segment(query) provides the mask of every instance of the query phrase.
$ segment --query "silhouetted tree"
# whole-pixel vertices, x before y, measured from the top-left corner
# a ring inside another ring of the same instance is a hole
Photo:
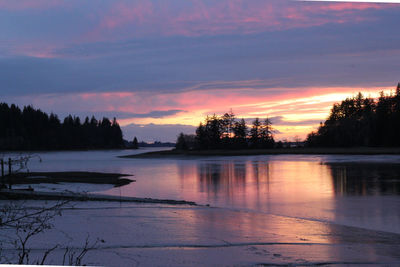
[[[208,147],[208,138],[206,130],[206,128],[201,122],[199,126],[196,130],[196,138],[197,148],[202,149],[207,149]]]
[[[400,146],[400,85],[399,83],[394,94],[385,95],[382,91],[377,101],[371,98],[366,98],[360,93],[354,97],[345,99],[341,103],[334,104],[327,120],[321,124],[317,132],[310,133],[307,138],[307,144],[310,146],[341,146],[345,147],[350,146]]]
[[[220,124],[221,123],[223,137],[228,138],[232,137],[231,135],[233,131],[234,121],[235,123],[235,116],[231,109],[229,113],[225,113],[220,120]]]
[[[248,136],[248,129],[245,120],[236,121],[235,117],[232,111],[225,113],[223,116],[219,117],[214,114],[213,116],[207,116],[204,123],[200,123],[199,127],[196,130],[195,143],[192,147],[199,149],[217,149],[221,148],[226,149],[241,149],[250,147],[255,148],[269,148],[274,146],[271,121],[268,119],[265,119],[262,124],[259,118],[255,120]]]
[[[270,148],[274,147],[274,141],[273,134],[272,123],[267,117],[263,122],[262,126],[261,124],[260,135],[261,147],[264,148]]]
[[[179,150],[187,150],[196,148],[197,144],[196,143],[196,137],[195,135],[191,135],[180,133],[180,134],[177,139],[175,147]]]
[[[220,147],[222,134],[223,132],[221,120],[214,114],[213,116],[209,117],[206,118],[205,131],[206,129],[207,140],[208,144],[208,148],[214,148],[212,149],[218,148]]]
[[[134,149],[138,149],[139,148],[138,141],[136,137],[137,136],[135,136],[132,142],[132,148]]]
[[[116,120],[111,123],[108,119],[103,119],[100,124],[93,116],[91,120],[87,117],[82,125],[79,117],[66,116],[62,124],[56,114],[51,113],[50,116],[40,110],[36,110],[31,106],[25,106],[22,110],[12,103],[11,107],[4,103],[0,103],[0,150],[39,150],[70,149],[111,148],[119,148],[123,146],[122,132]]]
[[[250,131],[250,137],[251,147],[255,148],[259,148],[260,147],[261,139],[261,123],[258,117],[253,122]]]
[[[234,136],[234,140],[235,148],[246,148],[247,146],[247,136],[248,130],[244,119],[242,119],[238,122],[236,122],[235,121],[233,130]]]
[[[179,135],[176,143],[176,149],[181,150],[187,150],[188,148],[187,144],[186,143],[185,137],[183,133],[179,133],[181,134]]]

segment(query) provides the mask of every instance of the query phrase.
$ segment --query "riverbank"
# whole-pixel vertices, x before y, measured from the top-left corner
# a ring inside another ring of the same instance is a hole
[[[323,155],[327,154],[350,155],[400,155],[400,147],[393,148],[371,147],[336,148],[307,148],[302,147],[298,148],[290,148],[268,149],[254,149],[232,150],[225,150],[221,149],[215,150],[192,150],[188,151],[178,150],[156,151],[133,155],[119,156],[121,158],[154,158],[175,157],[198,156],[236,156],[259,155],[269,155],[292,154],[296,154]]]

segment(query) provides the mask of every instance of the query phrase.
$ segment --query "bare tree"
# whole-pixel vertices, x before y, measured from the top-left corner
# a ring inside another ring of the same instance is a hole
[[[2,206],[0,210],[0,263],[25,264],[29,264],[44,265],[49,255],[56,249],[62,249],[58,243],[45,250],[43,254],[32,258],[31,243],[33,237],[50,229],[53,227],[52,222],[56,216],[61,216],[62,209],[68,205],[69,201],[64,201],[46,207],[32,208],[28,208],[25,202],[11,202]],[[88,235],[83,248],[79,249],[65,248],[62,264],[75,265],[81,265],[83,259],[87,252],[97,247],[99,242],[104,242],[104,240],[97,240],[91,243]],[[16,252],[14,253],[2,253],[1,249],[5,244]]]

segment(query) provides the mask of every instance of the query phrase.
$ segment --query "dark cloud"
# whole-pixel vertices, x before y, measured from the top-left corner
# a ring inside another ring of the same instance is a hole
[[[167,125],[149,124],[131,124],[126,126],[122,127],[124,134],[124,138],[130,140],[135,136],[137,137],[139,141],[154,142],[154,141],[171,142],[175,142],[178,135],[182,132],[186,134],[194,134],[196,127],[191,125],[171,124]]]
[[[271,117],[270,119],[273,125],[282,126],[302,126],[315,125],[321,122],[321,120],[310,120],[292,121],[288,121],[284,120],[283,116],[278,116],[274,117]]]
[[[95,112],[91,114],[95,116],[99,117],[103,116],[111,118],[115,117],[119,119],[136,118],[162,118],[174,115],[183,112],[187,112],[183,110],[170,110],[162,111],[156,110],[146,113],[139,113],[121,112],[115,111],[117,112],[106,112],[108,111],[102,112]]]
[[[321,120],[309,120],[293,121],[289,121],[285,120],[283,116],[273,116],[275,117],[271,117],[267,118],[271,121],[273,127],[276,126],[304,126],[320,124]],[[250,128],[256,118],[246,118],[245,121]],[[263,123],[266,117],[261,116],[260,115],[259,120]],[[281,132],[277,132],[275,133],[279,133]]]

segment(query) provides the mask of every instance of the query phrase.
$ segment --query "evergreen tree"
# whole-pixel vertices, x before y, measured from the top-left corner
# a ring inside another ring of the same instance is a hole
[[[255,148],[259,148],[261,143],[261,123],[258,117],[253,121],[252,126],[252,127],[250,130],[250,137],[251,147]]]
[[[208,139],[207,135],[206,128],[201,122],[199,126],[196,130],[196,138],[197,148],[202,149],[207,149],[208,147]]]
[[[220,146],[221,142],[222,130],[222,126],[221,121],[215,114],[211,117],[207,117],[206,122],[205,128],[207,136],[207,139],[209,148],[213,148],[213,149],[221,147]]]
[[[91,120],[86,118],[84,124],[81,124],[80,118],[69,115],[61,123],[57,115],[51,113],[50,116],[39,109],[37,110],[30,106],[24,107],[22,111],[14,103],[10,106],[4,103],[0,103],[0,150],[34,150],[75,149],[104,148],[119,148],[123,146],[122,132],[116,120],[111,124],[108,119],[102,121],[101,126],[93,116]]]
[[[238,122],[235,122],[233,127],[234,139],[235,148],[246,148],[247,146],[247,136],[248,130],[244,119],[242,119]]]
[[[136,137],[137,136],[135,136],[132,142],[132,148],[134,149],[138,149],[139,148],[138,141]]]
[[[181,150],[188,150],[188,146],[186,142],[185,137],[183,133],[179,133],[181,134],[179,135],[176,143],[176,149]]]
[[[360,92],[356,97],[344,99],[341,103],[334,104],[327,120],[321,124],[317,132],[309,133],[307,140],[307,145],[313,146],[400,146],[400,139],[397,137],[400,136],[400,84],[396,87],[395,94],[385,95],[382,91],[376,103],[374,99],[364,97]]]
[[[271,148],[274,146],[274,142],[272,128],[272,124],[271,122],[267,117],[263,122],[262,126],[261,124],[260,135],[261,147],[266,148]]]
[[[230,112],[223,115],[220,121],[222,129],[222,133],[224,138],[230,138],[233,136],[231,136],[233,132],[233,128],[235,120],[235,116],[232,110],[230,110]]]
[[[225,113],[223,116],[219,117],[214,114],[213,116],[207,116],[204,123],[200,123],[199,127],[196,130],[196,134],[193,147],[200,149],[217,149],[221,148],[226,149],[240,149],[247,148],[249,144],[253,148],[262,148],[260,147],[268,148],[273,147],[274,144],[272,132],[272,125],[270,119],[265,119],[262,124],[259,118],[255,120],[248,136],[248,129],[245,120],[236,121],[235,117],[232,111]],[[186,137],[188,141],[190,138]]]

